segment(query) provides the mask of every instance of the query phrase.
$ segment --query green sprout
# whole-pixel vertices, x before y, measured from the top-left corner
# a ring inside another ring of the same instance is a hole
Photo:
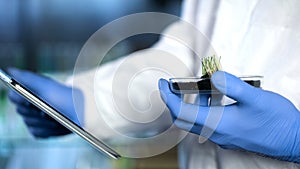
[[[202,61],[202,77],[211,77],[213,73],[217,71],[222,69],[220,61],[221,57],[218,57],[214,55],[212,56],[208,56],[203,58]]]

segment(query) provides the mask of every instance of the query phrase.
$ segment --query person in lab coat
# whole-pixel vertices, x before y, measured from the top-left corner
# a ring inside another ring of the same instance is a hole
[[[162,99],[171,111],[165,110],[163,114],[154,124],[162,129],[168,126],[174,120],[177,127],[195,134],[188,134],[179,146],[180,168],[296,168],[300,168],[300,133],[300,90],[296,90],[300,83],[300,71],[299,67],[300,59],[298,55],[300,51],[300,26],[299,22],[300,16],[300,2],[293,0],[282,1],[278,0],[261,0],[245,1],[223,0],[203,1],[187,0],[183,2],[182,21],[175,22],[166,29],[166,33],[184,35],[185,41],[193,44],[197,47],[202,45],[197,36],[193,36],[183,25],[183,21],[190,23],[199,29],[211,43],[214,48],[222,58],[221,62],[225,72],[217,72],[212,77],[212,82],[219,91],[238,102],[225,108],[217,127],[207,142],[200,144],[198,136],[205,123],[205,118],[207,114],[207,99],[202,103],[193,105],[183,104],[180,97],[171,93],[166,81],[160,79],[159,84]],[[78,95],[84,97],[84,113],[78,113],[73,105],[72,90],[68,85],[61,84],[33,73],[14,69],[10,71],[13,76],[41,96],[61,112],[101,138],[114,138],[111,128],[121,131],[127,130],[133,133],[142,133],[154,127],[147,124],[137,127],[117,112],[111,97],[116,94],[112,89],[114,83],[114,75],[118,72],[121,65],[130,59],[143,58],[142,64],[151,64],[155,63],[157,68],[165,68],[164,64],[159,63],[156,50],[165,51],[179,59],[192,72],[176,68],[167,68],[173,75],[182,76],[201,75],[201,68],[189,48],[179,43],[171,43],[169,38],[162,37],[160,41],[151,48],[146,50],[136,52],[126,57],[111,62],[102,66],[72,77],[73,84]],[[15,93],[11,92],[9,97],[17,106],[17,110],[22,116],[32,134],[38,137],[47,137],[68,134],[69,131],[43,114]],[[145,99],[154,87],[158,91],[157,83],[160,77],[144,76],[136,83],[135,90],[129,90],[131,99],[142,107],[152,102],[155,106],[149,113],[155,113],[156,107],[164,107],[163,102],[158,98]],[[245,84],[232,74],[239,75],[260,75],[264,77],[262,89],[253,88]],[[138,68],[131,62],[126,69],[122,69],[122,75],[136,73]],[[120,83],[113,89],[121,92],[124,86]],[[197,115],[195,126],[189,127],[195,123],[189,117],[193,115]],[[120,102],[122,110],[127,110],[128,103],[124,101],[124,106]],[[103,119],[111,121],[109,125],[102,123]],[[95,96],[97,101],[94,100],[93,88],[97,89]],[[89,83],[88,79],[94,79],[97,83]],[[95,107],[99,108],[97,112],[93,111]],[[223,85],[225,80],[228,85]],[[32,80],[38,83],[33,84]]]

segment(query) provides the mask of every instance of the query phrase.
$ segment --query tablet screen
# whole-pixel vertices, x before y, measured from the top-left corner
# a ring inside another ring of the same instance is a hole
[[[9,87],[21,95],[27,100],[38,108],[46,113],[51,117],[64,126],[74,133],[78,135],[89,143],[96,149],[104,153],[110,157],[114,159],[118,159],[121,157],[118,153],[98,139],[68,118],[61,113],[60,113],[54,108],[50,105],[37,96],[32,92],[26,88],[26,87],[19,83],[14,79],[2,70],[0,68],[0,79]]]

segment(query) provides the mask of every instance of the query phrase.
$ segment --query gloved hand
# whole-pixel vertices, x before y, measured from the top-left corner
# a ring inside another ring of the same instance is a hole
[[[223,94],[235,100],[236,103],[225,106],[218,106],[210,107],[204,104],[197,105],[184,103],[181,98],[170,91],[168,82],[162,79],[158,82],[162,98],[173,115],[175,124],[180,128],[199,135],[203,127],[213,128],[211,123],[207,124],[206,119],[210,113],[215,113],[208,111],[222,109],[223,111],[220,120],[209,138],[211,141],[225,148],[244,150],[287,161],[300,162],[300,115],[299,111],[289,100],[278,94],[253,87],[234,76],[225,72],[215,72],[211,80],[214,86]]]
[[[76,112],[73,103],[73,96],[76,95],[77,99],[82,99],[82,105],[83,103],[83,96],[80,90],[76,89],[72,90],[72,88],[59,83],[47,77],[38,75],[28,71],[24,71],[16,69],[9,69],[9,72],[17,81],[30,90],[60,112],[77,124],[80,125],[79,118],[77,117],[82,116],[83,110],[78,110],[76,106]],[[43,138],[68,134],[70,133],[70,131],[43,112],[27,101],[22,96],[11,90],[9,93],[9,97],[12,102],[16,105],[17,112],[21,115],[29,130],[35,137],[39,137]]]

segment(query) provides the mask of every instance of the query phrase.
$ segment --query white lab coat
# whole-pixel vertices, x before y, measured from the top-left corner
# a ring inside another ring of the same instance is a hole
[[[276,92],[286,97],[293,102],[298,109],[300,108],[300,90],[296,90],[300,83],[299,55],[300,51],[300,1],[294,0],[254,0],[250,1],[228,0],[216,0],[206,1],[186,0],[183,5],[182,16],[184,20],[196,26],[210,41],[217,54],[222,56],[221,62],[224,70],[237,75],[264,75],[263,88]],[[154,66],[172,72],[168,75],[164,75],[165,79],[172,76],[190,76],[199,65],[195,65],[195,58],[190,50],[184,45],[164,37],[158,43],[148,50],[140,51],[87,72],[77,75],[73,78],[75,86],[81,88],[85,95],[85,127],[100,138],[112,138],[116,137],[115,128],[119,131],[126,131],[133,133],[145,133],[145,131],[153,131],[153,124],[157,131],[166,127],[172,122],[157,93],[154,97],[149,97],[153,90],[157,90],[157,83],[159,76],[151,71],[147,72],[145,77],[138,77],[133,89],[128,91],[129,98],[137,107],[142,109],[151,103],[156,107],[146,112],[150,114],[164,109],[161,118],[150,124],[145,123],[138,127],[118,113],[118,107],[114,104],[113,91],[122,91],[122,85],[129,85],[120,83],[119,87],[114,85],[114,78],[121,66],[130,59],[143,58],[140,62],[130,62],[126,69],[122,69],[122,73],[126,78],[126,74],[133,74],[141,69],[134,64]],[[181,168],[227,169],[266,168],[300,168],[297,164],[275,160],[248,153],[222,149],[210,142],[199,144],[195,135],[188,135],[181,144],[179,148]],[[165,31],[185,38],[186,43],[201,46],[201,40],[191,34],[180,21],[169,26]],[[165,56],[156,50],[165,51],[172,55],[182,62],[189,70],[183,70],[176,67],[166,67],[161,59]],[[131,111],[125,107],[129,105],[125,102],[121,106],[124,111]],[[129,144],[128,149],[135,147],[136,145]],[[150,145],[150,149],[155,147],[155,143]],[[128,97],[119,97],[125,101]],[[138,151],[139,147],[131,151]],[[159,53],[163,56],[156,57]],[[174,129],[175,133],[179,131]],[[105,122],[109,121],[109,125]],[[148,147],[144,145],[140,147]]]

